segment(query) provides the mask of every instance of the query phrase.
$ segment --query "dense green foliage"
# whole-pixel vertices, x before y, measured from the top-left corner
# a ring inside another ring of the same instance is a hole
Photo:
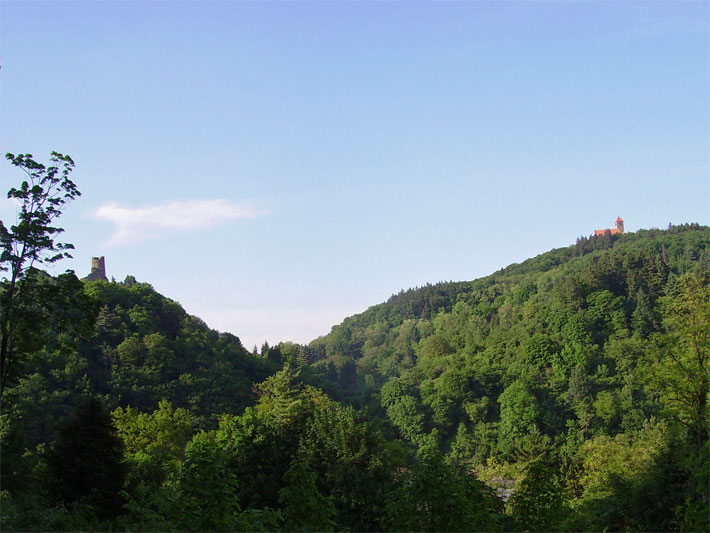
[[[198,318],[190,316],[175,302],[159,295],[147,284],[137,283],[130,277],[123,283],[89,282],[79,288],[82,306],[93,307],[95,324],[89,334],[77,338],[71,330],[58,323],[56,329],[47,331],[44,344],[24,366],[24,377],[6,392],[8,407],[24,425],[23,432],[29,444],[54,441],[57,428],[88,395],[101,396],[108,408],[129,407],[143,411],[152,411],[163,398],[177,407],[187,408],[196,418],[198,427],[215,426],[219,413],[240,411],[252,401],[252,385],[277,370],[263,360],[248,353],[235,336],[212,331]],[[81,309],[72,308],[67,313],[77,315]]]
[[[513,516],[524,530],[621,528],[657,530],[708,527],[708,479],[696,484],[707,473],[708,401],[710,362],[710,230],[693,224],[627,234],[582,238],[573,247],[555,250],[470,283],[445,283],[405,292],[344,321],[308,347],[324,381],[336,383],[345,367],[355,366],[354,386],[342,389],[345,400],[366,405],[396,428],[394,435],[416,447],[435,440],[439,449],[493,485],[508,477],[517,483],[516,496],[510,503]],[[607,460],[618,455],[618,465],[590,469],[591,458],[599,454]],[[555,511],[535,519],[528,508],[541,512],[546,506]],[[549,503],[540,503],[548,493]]]
[[[42,277],[45,285],[73,287],[69,297],[57,300],[46,327],[6,393],[0,425],[2,480],[0,514],[3,530],[180,530],[395,531],[708,530],[708,376],[710,360],[710,228],[688,225],[667,229],[585,239],[472,282],[444,283],[404,292],[334,327],[331,333],[306,346],[284,343],[249,354],[235,336],[216,333],[167,298],[129,277],[123,283]]]
[[[26,175],[19,188],[11,188],[6,196],[18,206],[17,221],[8,227],[0,220],[0,272],[8,273],[0,282],[0,401],[7,386],[16,377],[23,358],[35,349],[36,331],[44,325],[44,320],[55,307],[56,300],[46,290],[47,284],[40,284],[36,266],[54,263],[65,257],[71,257],[68,251],[73,249],[73,245],[55,240],[64,230],[53,224],[61,215],[66,204],[81,195],[76,186],[69,177],[74,165],[72,158],[52,151],[50,158],[51,163],[48,167],[34,160],[32,154],[6,154],[6,158]]]

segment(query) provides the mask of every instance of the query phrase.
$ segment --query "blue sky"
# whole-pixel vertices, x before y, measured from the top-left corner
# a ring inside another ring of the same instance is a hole
[[[265,340],[308,342],[345,318],[404,289],[430,282],[474,279],[552,248],[568,245],[623,216],[628,231],[685,222],[710,224],[710,3],[698,2],[13,2],[0,2],[0,150],[46,158],[52,149],[71,155],[78,164],[73,177],[83,194],[62,217],[66,240],[76,245],[75,258],[55,267],[88,274],[91,255],[105,255],[108,274],[121,281],[128,274],[148,282],[217,329],[238,334],[248,348]],[[0,184],[5,191],[21,176],[7,163],[0,166]],[[0,204],[2,221],[14,218],[14,208],[6,202]]]

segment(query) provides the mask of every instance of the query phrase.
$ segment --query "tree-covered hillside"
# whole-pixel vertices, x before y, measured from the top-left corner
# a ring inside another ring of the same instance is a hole
[[[549,510],[540,501],[534,507],[551,515],[528,526],[534,528],[667,530],[691,523],[708,528],[708,376],[710,360],[710,229],[693,224],[621,235],[580,238],[575,246],[554,250],[470,283],[443,283],[401,293],[334,327],[330,334],[312,342],[308,351],[324,381],[338,385],[350,402],[361,402],[395,427],[394,435],[416,447],[435,442],[440,450],[493,484],[511,478],[516,484],[512,514],[527,509],[524,497],[541,498],[542,486],[549,495]],[[519,515],[522,521],[538,518]]]
[[[138,283],[131,275],[123,282],[84,281],[83,286],[70,274],[82,296],[62,312],[91,325],[79,335],[55,319],[45,326],[42,346],[24,361],[18,377],[5,393],[4,401],[11,406],[16,418],[23,421],[23,434],[30,443],[52,442],[58,428],[89,395],[102,398],[107,408],[130,407],[143,411],[155,410],[161,400],[167,400],[177,408],[186,408],[203,428],[215,426],[218,414],[229,412],[240,412],[253,401],[252,386],[277,370],[275,366],[245,350],[236,336],[213,331],[198,318],[187,314],[178,303],[159,294],[147,283]],[[57,284],[47,277],[47,284]]]
[[[473,282],[441,283],[403,292],[334,327],[331,333],[305,347],[286,342],[249,354],[234,335],[216,333],[171,300],[129,276],[124,282],[80,281],[70,272],[54,278],[34,269],[25,276],[40,299],[24,304],[18,322],[30,318],[6,381],[0,418],[0,518],[3,530],[232,531],[244,530],[393,531],[708,530],[708,366],[710,362],[710,228],[688,225],[623,235],[580,239],[575,246],[552,251]]]

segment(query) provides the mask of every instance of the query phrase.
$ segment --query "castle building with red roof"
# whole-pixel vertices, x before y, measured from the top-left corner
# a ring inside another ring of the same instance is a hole
[[[624,221],[621,217],[617,217],[615,224],[615,228],[607,229],[598,229],[594,231],[594,236],[604,235],[606,231],[609,231],[612,235],[617,234],[624,234]]]

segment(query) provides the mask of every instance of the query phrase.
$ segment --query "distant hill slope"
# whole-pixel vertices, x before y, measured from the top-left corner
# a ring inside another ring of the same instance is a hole
[[[665,230],[652,229],[608,237],[580,238],[576,245],[555,249],[519,263],[512,264],[488,276],[472,281],[442,282],[402,291],[381,304],[374,305],[362,313],[346,318],[341,324],[333,327],[330,333],[311,342],[310,347],[317,358],[340,356],[350,356],[358,359],[367,353],[382,340],[375,332],[400,326],[405,320],[428,320],[440,313],[448,313],[458,301],[478,308],[479,313],[496,311],[506,299],[520,299],[542,290],[548,290],[573,274],[578,273],[598,262],[601,257],[626,258],[627,268],[648,267],[649,262],[662,261],[669,273],[679,274],[692,268],[699,262],[707,263],[710,244],[710,227],[693,224],[684,224]],[[617,292],[636,288],[632,283],[632,287],[615,287]],[[540,287],[536,283],[543,278],[550,283]],[[639,261],[638,265],[631,264],[633,256]]]
[[[710,274],[710,227],[688,224],[663,230],[644,230],[629,234],[581,238],[575,245],[550,251],[472,282],[447,282],[404,291],[332,328],[330,334],[312,341],[308,348],[312,370],[319,373],[326,389],[329,385],[354,403],[369,402],[398,429],[402,437],[415,442],[430,434],[447,450],[471,439],[477,443],[470,459],[479,462],[499,453],[510,458],[515,454],[516,440],[534,430],[553,439],[566,439],[571,428],[611,435],[636,429],[666,408],[657,395],[649,393],[636,365],[652,366],[651,355],[658,350],[653,336],[669,333],[664,324],[668,299],[676,298],[678,281],[692,271],[703,280]],[[510,418],[505,405],[517,402],[531,406],[527,418],[519,413]],[[526,422],[508,432],[506,418],[518,419],[520,414]]]
[[[47,342],[44,349],[28,362],[24,377],[8,392],[9,402],[21,411],[30,441],[45,442],[53,440],[55,429],[87,395],[101,395],[110,409],[131,406],[145,412],[154,411],[161,399],[167,399],[176,407],[184,407],[193,413],[202,427],[214,426],[218,414],[240,412],[253,402],[253,384],[262,381],[277,369],[274,365],[247,352],[237,337],[212,330],[198,318],[187,314],[179,304],[157,293],[149,284],[136,282],[130,275],[124,282],[89,281],[84,283],[84,291],[95,303],[98,313],[94,328],[89,335],[78,339],[68,338],[60,329],[46,332]]]

